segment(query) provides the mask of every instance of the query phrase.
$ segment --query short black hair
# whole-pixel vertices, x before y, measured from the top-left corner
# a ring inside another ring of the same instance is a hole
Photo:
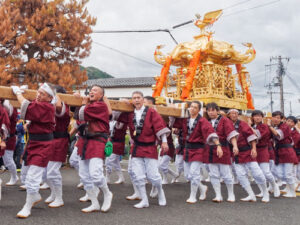
[[[201,106],[202,106],[200,102],[195,100],[196,101],[192,101],[191,104],[194,103],[198,105],[199,110],[201,110]]]
[[[66,93],[66,92],[65,88],[59,85],[55,85],[56,94],[57,93],[67,94]]]
[[[287,120],[292,120],[296,125],[298,121],[296,117],[294,116],[289,116],[288,115]]]
[[[254,110],[251,115],[251,117],[253,117],[257,115],[262,115],[260,116],[264,117],[264,115],[262,111],[260,110]]]
[[[216,104],[218,103],[212,102],[207,104],[206,105],[206,111],[210,110],[209,109],[213,110],[220,111],[220,109],[218,105]]]
[[[151,96],[145,96],[144,98],[148,100],[149,101],[151,101],[154,106],[155,104],[155,98]]]
[[[272,113],[272,117],[275,117],[279,115],[282,120],[284,118],[284,114],[280,111],[276,111]]]

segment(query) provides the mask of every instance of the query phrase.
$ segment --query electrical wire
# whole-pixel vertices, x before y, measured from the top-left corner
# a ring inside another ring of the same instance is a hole
[[[227,10],[229,9],[237,6],[248,2],[252,0],[244,0],[244,1],[233,4],[228,6],[223,9],[224,10],[222,11]]]
[[[175,44],[179,44],[178,43],[174,37],[169,29],[146,29],[142,30],[142,29],[140,30],[105,30],[93,31],[93,33],[143,33],[160,32],[165,32],[169,34],[172,39],[175,43]],[[175,25],[178,27],[179,27],[179,25]],[[183,26],[181,23],[180,26]],[[183,23],[186,24],[188,23]]]
[[[161,66],[148,61],[140,58],[136,57],[124,52],[114,48],[108,46],[95,41],[92,42],[100,46],[105,48],[116,52],[123,55],[134,59],[141,62],[157,67],[161,68]]]
[[[299,92],[300,92],[300,88],[296,81],[292,78],[290,73],[288,72],[286,72],[286,74],[288,78],[292,84],[297,90]]]
[[[248,11],[259,8],[274,4],[280,1],[281,0],[277,0],[273,1],[262,4],[249,8],[248,8],[234,12],[224,15],[223,17],[226,17],[242,13],[243,12]]]

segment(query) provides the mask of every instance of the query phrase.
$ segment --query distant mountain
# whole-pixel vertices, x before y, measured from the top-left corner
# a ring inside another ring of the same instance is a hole
[[[81,70],[86,70],[87,72],[88,77],[89,81],[91,79],[108,78],[114,78],[113,76],[107,73],[102,71],[97,68],[90,66],[91,67],[86,67],[80,66]]]

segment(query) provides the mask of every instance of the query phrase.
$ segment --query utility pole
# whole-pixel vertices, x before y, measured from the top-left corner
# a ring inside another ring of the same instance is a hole
[[[278,66],[277,70],[277,74],[276,78],[278,81],[278,83],[275,83],[274,86],[279,86],[280,90],[280,108],[282,113],[284,114],[284,97],[283,80],[283,76],[285,75],[286,71],[285,66],[284,68],[283,60],[286,60],[286,62],[289,62],[290,58],[289,57],[285,57],[277,56],[276,57],[272,57],[270,58],[270,62],[272,62],[272,60],[276,60],[277,62],[277,66]]]
[[[264,87],[267,87],[268,89],[267,95],[268,93],[270,96],[270,101],[271,113],[273,113],[273,103],[274,105],[273,96],[274,92],[272,90],[272,85],[270,82],[269,84]]]

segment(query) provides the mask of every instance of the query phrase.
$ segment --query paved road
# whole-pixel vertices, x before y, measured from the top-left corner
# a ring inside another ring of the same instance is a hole
[[[220,204],[210,202],[214,195],[210,184],[207,200],[196,204],[191,205],[184,202],[189,196],[189,184],[185,183],[178,183],[164,186],[168,205],[165,207],[159,207],[156,199],[150,199],[150,207],[146,209],[133,209],[134,202],[125,200],[126,195],[132,194],[132,189],[126,173],[127,183],[120,185],[109,185],[114,195],[113,204],[109,213],[98,213],[84,214],[79,211],[90,203],[81,203],[77,200],[84,195],[84,191],[76,188],[79,179],[76,173],[73,169],[67,168],[62,170],[64,187],[63,191],[64,195],[65,206],[58,209],[51,209],[41,202],[32,210],[32,216],[25,220],[15,218],[16,213],[21,209],[25,201],[25,191],[19,191],[18,187],[3,187],[3,198],[0,204],[0,225],[22,224],[41,225],[45,224],[50,225],[61,225],[68,224],[77,225],[102,224],[109,225],[127,224],[134,225],[149,224],[154,225],[158,224],[162,225],[167,224],[178,225],[192,224],[227,225],[254,225],[275,225],[280,224],[300,225],[300,198],[294,199],[289,199],[281,198],[277,199],[271,198],[270,204],[265,204],[260,202],[254,203],[246,203],[242,202],[230,203],[224,202]],[[245,196],[245,192],[236,184],[235,191],[237,199]],[[4,182],[8,182],[9,176],[7,172],[0,175]],[[49,194],[49,190],[41,191],[44,200]],[[225,186],[222,186],[223,192],[223,197],[227,197]],[[150,188],[148,184],[147,188],[149,194]],[[254,191],[258,191],[255,186]],[[102,197],[100,197],[100,202],[102,201]]]

